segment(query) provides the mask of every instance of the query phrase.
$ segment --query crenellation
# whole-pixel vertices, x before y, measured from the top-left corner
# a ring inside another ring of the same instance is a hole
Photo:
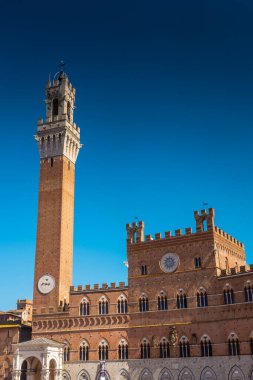
[[[152,241],[153,239],[152,235],[148,234],[150,235],[146,235],[145,237],[145,241]]]
[[[82,291],[83,290],[83,286],[82,285],[78,285],[77,289],[78,291]]]
[[[187,227],[186,229],[185,227],[185,234],[187,235],[191,235],[192,233],[192,228],[191,227]]]
[[[183,236],[182,235],[182,230],[180,229],[176,229],[175,232],[175,237]]]
[[[107,283],[103,283],[102,286],[103,291],[104,289],[108,289],[108,284]]]
[[[162,237],[161,233],[155,233],[155,239],[158,240],[162,238]]]
[[[172,236],[172,235],[171,231],[167,231],[166,230],[165,235],[166,240],[167,238],[171,238]]]

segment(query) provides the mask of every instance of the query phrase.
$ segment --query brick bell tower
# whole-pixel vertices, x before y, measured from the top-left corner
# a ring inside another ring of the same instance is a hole
[[[75,97],[75,90],[69,81],[65,72],[61,69],[55,76],[53,83],[48,81],[46,87],[46,120],[39,119],[35,137],[37,141],[40,155],[40,174],[39,197],[37,231],[33,301],[36,313],[40,313],[42,308],[56,310],[68,303],[70,285],[72,284],[73,239],[74,191],[75,162],[80,148],[80,130],[73,121]]]

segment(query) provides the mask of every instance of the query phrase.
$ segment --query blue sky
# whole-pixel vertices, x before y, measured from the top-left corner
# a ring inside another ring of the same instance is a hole
[[[1,266],[0,310],[15,307],[16,298],[32,298],[33,275],[37,212],[39,169],[39,156],[33,136],[36,130],[36,122],[44,113],[44,87],[50,72],[53,76],[61,59],[65,60],[67,74],[77,90],[75,120],[81,129],[81,139],[84,147],[80,152],[76,167],[74,285],[127,280],[127,271],[122,262],[126,259],[125,224],[137,217],[145,221],[147,234],[194,226],[193,210],[201,209],[204,201],[216,210],[216,224],[245,243],[248,262],[253,262],[252,213],[252,166],[253,56],[252,49],[253,27],[253,1],[218,0],[140,1],[50,1],[0,0],[1,84],[0,89],[2,166],[0,196],[2,200],[0,238]]]

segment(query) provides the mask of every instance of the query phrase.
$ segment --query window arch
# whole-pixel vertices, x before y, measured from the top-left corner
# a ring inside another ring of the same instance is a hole
[[[216,380],[217,378],[215,372],[209,367],[205,367],[207,368],[204,368],[201,374],[201,376],[200,380]]]
[[[159,295],[158,296],[158,302],[157,307],[158,305],[158,310],[166,310],[168,309],[168,305],[167,296],[164,292],[165,291],[161,291]]]
[[[253,286],[250,281],[248,281],[244,288],[245,300],[245,302],[253,302]]]
[[[187,298],[184,290],[182,289],[180,289],[177,295],[177,308],[180,309],[187,308]]]
[[[200,288],[200,289],[197,293],[197,307],[207,307],[208,305],[208,299],[206,291],[205,292],[204,288]]]
[[[151,371],[149,369],[145,368],[146,369],[143,369],[138,379],[139,380],[153,380],[153,377]]]
[[[99,346],[99,360],[102,361],[108,360],[108,356],[109,348],[107,341],[103,339],[100,343]]]
[[[100,315],[104,315],[109,313],[109,304],[107,298],[104,296],[102,296],[99,301],[99,313]]]
[[[164,338],[161,339],[159,347],[160,349],[160,358],[169,358],[170,356],[170,349],[168,339],[164,337]]]
[[[89,347],[87,342],[85,341],[84,341],[80,344],[79,351],[79,360],[84,361],[88,361],[89,359]]]
[[[201,339],[201,356],[204,357],[208,357],[212,356],[212,344],[210,338],[206,335],[204,335]]]
[[[228,352],[230,356],[235,356],[240,355],[240,347],[239,340],[236,334],[235,333],[231,333],[228,338]]]
[[[144,294],[143,293],[139,299],[139,311],[141,312],[145,312],[149,311],[149,302],[148,297]]]
[[[173,378],[169,369],[167,368],[163,368],[161,372],[160,373],[158,380],[173,380]]]
[[[189,342],[187,338],[188,337],[183,336],[180,340],[179,345],[180,353],[180,357],[186,358],[184,357],[190,357],[190,347]]]
[[[120,343],[119,341],[118,350],[118,356],[119,360],[127,360],[128,358],[128,341],[127,343],[126,339],[121,339]]]
[[[71,105],[69,101],[67,103],[67,114],[68,120],[70,120],[71,112]]]
[[[65,341],[65,346],[63,352],[63,358],[64,362],[68,362],[70,359],[70,348],[68,343],[66,342]]]
[[[195,379],[194,376],[189,368],[186,368],[182,369],[182,370],[179,375],[179,378],[177,379],[182,380],[193,380]]]
[[[235,365],[231,370],[230,370],[228,379],[231,380],[245,380],[245,377],[242,371],[239,367]]]
[[[140,353],[141,359],[146,359],[150,358],[150,345],[149,341],[145,338],[141,341],[140,348]]]
[[[233,289],[229,286],[231,285],[227,284],[224,290],[224,302],[226,305],[231,304],[235,303],[234,302],[234,294]]]
[[[195,257],[194,260],[194,264],[195,268],[201,268],[201,258],[199,257]]]
[[[141,275],[147,275],[148,274],[147,271],[147,266],[148,265],[145,264],[141,265]]]
[[[90,313],[90,304],[88,299],[87,298],[83,298],[80,303],[80,315],[84,315],[82,316],[89,315]]]
[[[128,305],[126,296],[122,294],[118,299],[118,313],[121,314],[126,314],[128,311]]]
[[[53,116],[57,116],[58,114],[59,103],[57,98],[56,98],[54,99],[53,100]]]

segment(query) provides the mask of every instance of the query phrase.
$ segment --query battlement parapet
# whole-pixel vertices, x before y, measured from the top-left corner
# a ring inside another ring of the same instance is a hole
[[[227,269],[222,269],[221,268],[220,273],[218,276],[219,278],[228,277],[245,274],[253,273],[253,264],[250,264],[249,267],[246,267],[246,265],[240,266],[239,270],[237,267],[230,268],[230,271],[225,270]]]
[[[92,292],[97,291],[102,292],[106,291],[123,289],[127,288],[127,284],[126,286],[125,282],[120,282],[119,281],[118,286],[116,282],[112,282],[109,286],[107,283],[103,283],[102,286],[99,286],[99,284],[94,284],[93,286],[89,284],[84,286],[80,285],[79,285],[76,287],[72,285],[71,287],[70,285],[70,292],[73,293],[88,292]]]
[[[224,237],[228,240],[242,248],[244,248],[244,244],[236,239],[232,236],[227,233],[218,227],[216,225],[214,228],[215,232]]]
[[[144,235],[144,221],[135,222],[126,225],[127,235],[127,244],[143,243],[161,240],[168,239],[174,239],[182,237],[187,237],[195,235],[204,234],[210,232],[212,233],[215,232],[224,237],[231,242],[241,248],[244,248],[244,244],[222,230],[218,227],[214,225],[214,220],[215,212],[213,208],[209,208],[208,210],[203,209],[199,212],[200,211],[194,211],[194,216],[196,223],[196,232],[193,232],[192,227],[186,227],[184,233],[181,228],[175,230],[174,234],[170,231],[166,231],[164,236],[164,238],[160,232],[154,234],[154,239],[151,234]]]

